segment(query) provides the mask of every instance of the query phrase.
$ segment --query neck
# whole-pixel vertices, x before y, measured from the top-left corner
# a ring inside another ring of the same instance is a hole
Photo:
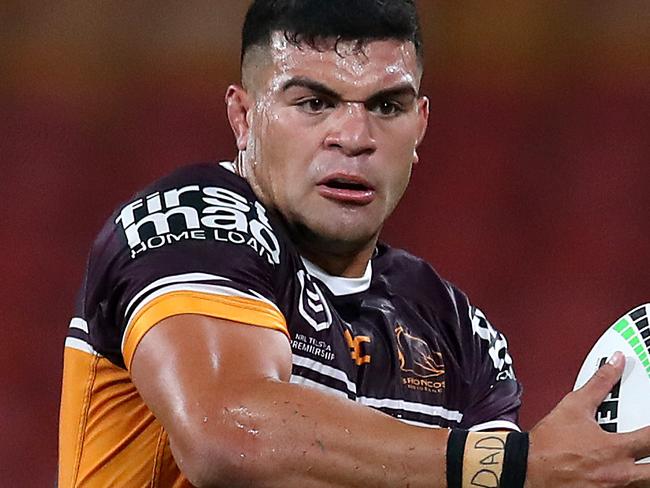
[[[377,238],[373,238],[367,245],[360,249],[353,252],[341,253],[332,252],[332,250],[327,251],[311,246],[298,246],[298,250],[302,256],[331,275],[349,278],[358,278],[363,277],[369,262],[373,255],[376,246]]]

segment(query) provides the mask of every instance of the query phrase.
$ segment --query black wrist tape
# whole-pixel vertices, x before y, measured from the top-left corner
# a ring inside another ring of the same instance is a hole
[[[461,488],[462,486],[463,460],[466,441],[468,434],[468,430],[452,429],[448,439],[446,456],[447,478],[447,484],[448,488]]]
[[[450,433],[447,445],[447,488],[470,488],[474,487],[495,488],[523,488],[526,477],[529,441],[528,433],[510,432],[471,432],[453,429]]]
[[[529,447],[529,433],[511,432],[507,438],[504,459],[504,467],[501,479],[501,487],[506,488],[523,488],[526,478]]]

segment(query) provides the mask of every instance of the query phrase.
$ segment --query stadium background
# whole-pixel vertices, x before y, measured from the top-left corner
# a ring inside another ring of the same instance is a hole
[[[428,258],[444,275],[461,286],[509,338],[518,373],[526,388],[521,422],[529,428],[572,387],[581,360],[602,329],[630,307],[650,299],[650,242],[648,238],[650,165],[650,3],[642,1],[592,2],[520,2],[462,2],[420,1],[427,52],[427,73],[422,91],[432,100],[431,125],[408,196],[384,231],[386,240]],[[238,77],[239,30],[247,2],[201,0],[141,2],[11,0],[0,5],[0,141],[2,221],[2,340],[0,394],[0,477],[4,486],[51,486],[56,467],[56,436],[63,339],[89,246],[100,225],[116,205],[143,184],[180,164],[235,156],[221,101],[227,84]]]

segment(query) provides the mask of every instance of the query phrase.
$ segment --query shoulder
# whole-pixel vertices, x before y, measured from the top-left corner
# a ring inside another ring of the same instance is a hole
[[[156,223],[160,220],[152,217],[166,213],[181,213],[179,209],[184,209],[189,207],[200,208],[205,204],[216,203],[221,203],[235,209],[241,209],[245,207],[244,202],[255,203],[257,200],[250,187],[245,180],[228,169],[225,163],[200,163],[180,167],[171,173],[160,178],[136,193],[126,202],[120,205],[111,220],[125,229],[131,225],[144,219],[148,222]]]
[[[466,294],[455,285],[442,277],[429,262],[402,249],[394,248],[382,243],[378,247],[378,253],[375,259],[374,268],[379,276],[384,279],[392,290],[414,305],[427,308],[443,319],[447,315],[451,315],[450,319],[457,320],[461,314],[466,315],[470,305]]]
[[[269,306],[275,319],[282,314],[278,297],[283,277],[290,272],[295,261],[293,249],[271,221],[265,209],[245,180],[219,164],[209,163],[182,167],[148,186],[121,205],[107,221],[93,244],[80,296],[81,316],[88,321],[95,349],[122,366],[121,350],[132,352],[136,340],[128,339],[134,334],[145,331],[167,314],[200,313],[241,322],[242,305],[254,304],[255,310]],[[156,320],[144,320],[145,315]],[[138,328],[135,323],[147,325]]]
[[[152,250],[187,241],[222,241],[237,245],[249,242],[271,265],[279,264],[280,244],[266,210],[245,180],[228,169],[225,163],[200,163],[181,167],[173,172],[159,179],[134,195],[126,202],[120,205],[106,222],[95,243],[94,249],[111,247],[128,248],[132,258]]]

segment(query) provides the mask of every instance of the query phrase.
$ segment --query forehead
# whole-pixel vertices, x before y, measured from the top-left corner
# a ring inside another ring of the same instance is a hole
[[[306,44],[296,45],[288,41],[282,33],[276,32],[272,37],[268,53],[271,61],[265,77],[267,88],[273,91],[279,90],[285,82],[295,77],[305,77],[321,82],[344,96],[352,97],[399,84],[410,83],[418,91],[421,74],[415,47],[412,42],[395,40],[378,40],[365,43],[359,48],[356,41],[324,41],[321,49],[314,49]]]

